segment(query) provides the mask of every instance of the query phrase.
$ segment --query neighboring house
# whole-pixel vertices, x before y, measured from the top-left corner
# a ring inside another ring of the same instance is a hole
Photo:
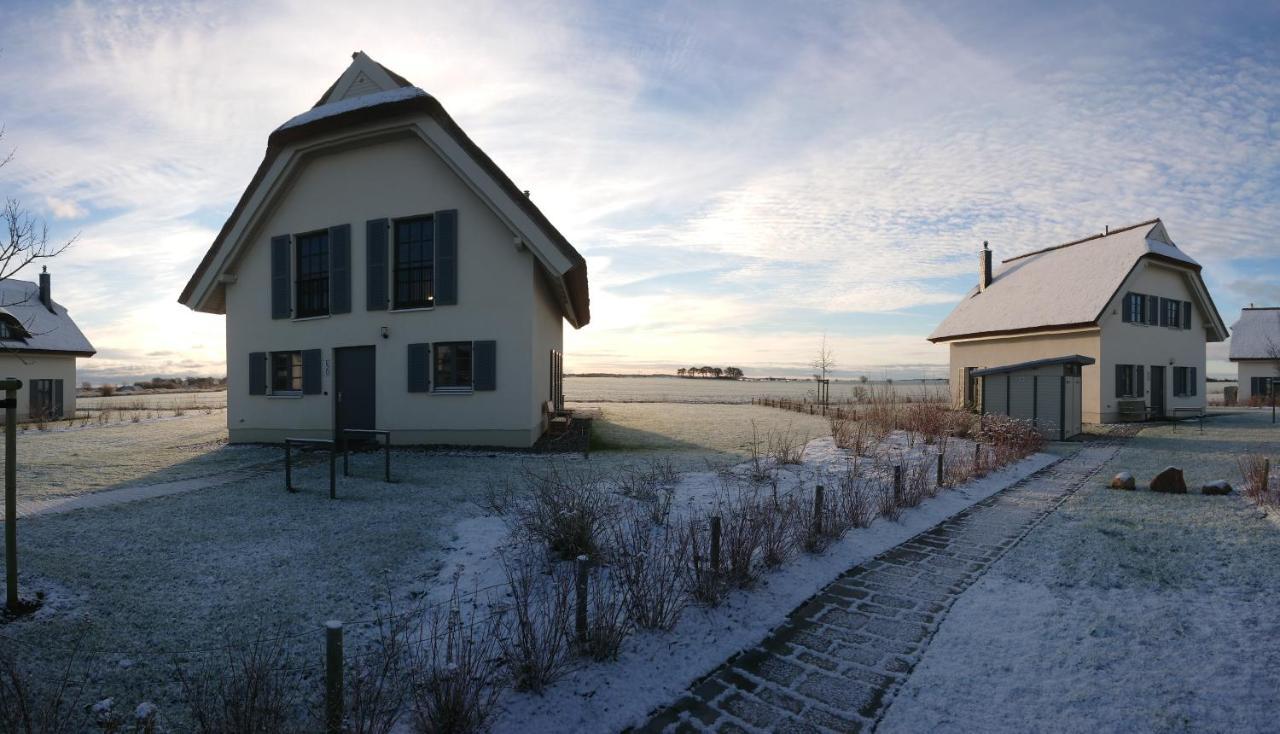
[[[1228,333],[1201,276],[1201,266],[1172,242],[1163,224],[1156,219],[1006,259],[994,272],[986,244],[980,255],[979,285],[971,290],[929,337],[932,342],[949,344],[952,393],[955,404],[980,409],[983,400],[973,370],[1078,355],[1095,360],[1080,367],[1083,423],[1093,423],[1174,415],[1183,411],[1203,410],[1206,403],[1204,387],[1207,341],[1224,341]]]
[[[75,415],[76,385],[76,361],[78,357],[91,357],[96,351],[64,308],[52,300],[51,277],[47,272],[40,272],[39,284],[11,279],[0,280],[0,376],[22,380],[23,386],[17,393],[18,419],[52,419]]]
[[[194,310],[225,314],[230,440],[277,442],[292,436],[330,437],[339,427],[391,429],[395,443],[531,446],[544,431],[548,410],[562,407],[562,320],[582,328],[590,319],[586,261],[481,149],[472,142],[435,99],[359,51],[348,68],[312,108],[271,132],[263,162],[178,300]]]
[[[1263,398],[1270,395],[1269,387],[1273,380],[1280,384],[1280,307],[1255,308],[1251,307],[1242,309],[1240,318],[1232,327],[1232,331],[1229,358],[1238,365],[1238,400],[1242,403],[1247,403],[1254,398]]]

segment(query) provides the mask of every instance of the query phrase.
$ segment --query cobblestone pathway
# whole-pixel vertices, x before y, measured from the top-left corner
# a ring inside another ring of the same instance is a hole
[[[1119,448],[1122,436],[1088,444],[1069,458],[1048,467],[870,561],[850,570],[796,610],[759,645],[738,654],[691,688],[687,694],[670,707],[657,713],[640,731],[647,732],[695,731],[858,732],[871,730],[924,651],[955,599],[1070,494],[1082,487]]]

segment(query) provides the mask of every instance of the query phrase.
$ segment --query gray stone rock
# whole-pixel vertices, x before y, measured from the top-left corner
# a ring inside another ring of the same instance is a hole
[[[1232,486],[1225,480],[1218,480],[1213,482],[1203,485],[1201,489],[1202,494],[1207,495],[1229,495],[1233,490]]]
[[[1136,490],[1136,481],[1132,474],[1126,471],[1115,474],[1111,481],[1109,487],[1113,489]]]
[[[1151,480],[1150,489],[1155,492],[1183,494],[1187,493],[1187,488],[1182,470],[1170,466],[1159,473],[1156,477]]]

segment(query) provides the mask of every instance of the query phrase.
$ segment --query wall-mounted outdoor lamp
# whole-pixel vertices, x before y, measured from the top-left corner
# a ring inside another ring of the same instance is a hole
[[[381,326],[381,336],[384,340],[389,338],[389,329],[385,326]]]

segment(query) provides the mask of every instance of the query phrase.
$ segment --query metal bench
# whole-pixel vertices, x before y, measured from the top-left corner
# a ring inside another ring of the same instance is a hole
[[[314,446],[329,447],[329,469],[330,499],[336,499],[336,483],[335,464],[336,452],[335,442],[330,439],[306,438],[285,438],[284,442],[285,450],[285,482],[287,491],[293,493],[298,491],[292,484],[292,466],[291,457],[293,445],[304,446]]]
[[[1203,428],[1204,410],[1199,407],[1175,407],[1170,410],[1173,421],[1173,429],[1176,433],[1178,423],[1186,417],[1194,418],[1198,418],[1199,428],[1200,432],[1203,432]]]
[[[390,471],[391,459],[390,461],[391,434],[390,430],[360,429],[343,429],[341,433],[343,460],[343,476],[350,476],[349,462],[350,446],[348,437],[361,437],[370,436],[375,437],[375,441],[380,438],[384,451],[384,481],[388,483],[392,482]]]

